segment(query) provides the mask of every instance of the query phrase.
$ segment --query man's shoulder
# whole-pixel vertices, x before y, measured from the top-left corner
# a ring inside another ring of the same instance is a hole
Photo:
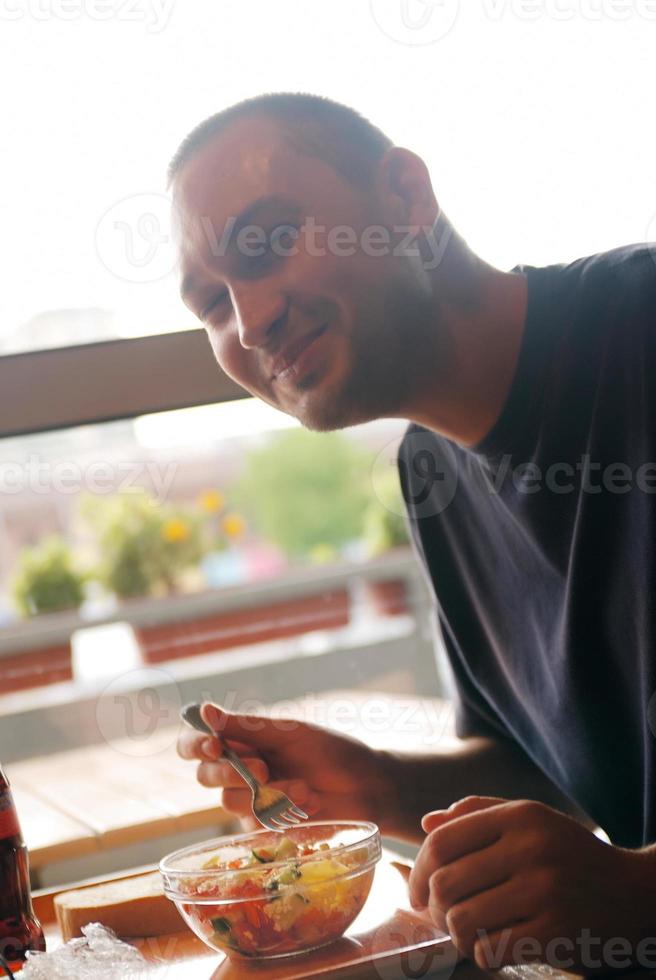
[[[651,295],[656,294],[656,243],[642,242],[623,246],[578,258],[570,262],[541,267],[517,266],[516,271],[524,271],[527,275],[550,280],[552,285],[559,284],[564,291],[610,294],[624,294],[638,300],[645,292]]]
[[[429,524],[445,511],[454,498],[463,464],[461,459],[462,449],[455,443],[436,432],[415,423],[409,423],[398,450],[397,463],[401,489],[411,529],[420,536],[427,517]]]
[[[432,449],[437,452],[445,450],[449,446],[453,446],[449,439],[433,430],[424,427],[416,423],[410,422],[406,428],[400,443],[397,455],[397,459],[407,459],[409,455],[416,453],[418,447],[423,445],[428,449]]]

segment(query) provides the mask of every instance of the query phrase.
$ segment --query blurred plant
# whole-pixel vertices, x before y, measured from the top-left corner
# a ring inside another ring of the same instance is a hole
[[[26,549],[20,554],[18,571],[14,580],[12,590],[14,599],[21,614],[25,616],[34,616],[38,614],[78,609],[84,599],[84,585],[86,576],[76,567],[71,550],[64,540],[58,537],[51,537],[32,548]]]
[[[243,539],[246,532],[246,523],[243,517],[239,514],[235,512],[228,512],[222,519],[219,526],[229,542],[235,543]]]
[[[203,512],[210,515],[219,513],[223,511],[225,507],[225,498],[217,489],[209,489],[201,492],[198,503]]]
[[[319,434],[300,429],[294,429],[277,436],[268,445],[249,454],[246,460],[245,472],[235,489],[260,533],[290,557],[297,557],[314,553],[326,554],[329,547],[335,552],[362,533],[364,513],[371,493],[369,474],[372,459],[340,433]]]
[[[311,562],[318,565],[333,562],[338,558],[338,554],[333,546],[324,543],[313,546],[310,550],[308,556]]]
[[[398,476],[395,471],[390,471],[387,479],[377,482],[376,495],[372,497],[365,516],[364,527],[364,540],[366,551],[370,557],[375,557],[393,548],[409,544],[407,528],[403,513],[404,506]]]
[[[100,557],[97,575],[107,589],[122,598],[172,593],[179,590],[182,574],[199,563],[205,551],[202,521],[195,509],[160,503],[144,490],[107,498],[87,498],[84,503],[84,515],[97,532]]]
[[[244,538],[247,529],[246,522],[241,514],[227,510],[227,501],[223,494],[215,489],[210,489],[203,492],[200,496],[198,502],[202,517],[203,533],[207,552],[213,552],[225,550],[228,546],[236,544]]]

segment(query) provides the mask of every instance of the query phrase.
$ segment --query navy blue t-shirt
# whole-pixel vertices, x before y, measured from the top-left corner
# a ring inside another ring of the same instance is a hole
[[[415,424],[408,428],[399,452],[400,475],[414,541],[432,583],[457,695],[457,734],[484,734],[516,740],[531,759],[621,846],[639,847],[656,839],[656,247],[630,246],[563,265],[542,268],[518,267],[528,281],[528,311],[516,372],[499,420],[480,444],[469,450]]]

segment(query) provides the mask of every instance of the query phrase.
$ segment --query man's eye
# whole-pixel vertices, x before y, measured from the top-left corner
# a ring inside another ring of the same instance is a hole
[[[200,318],[201,320],[205,320],[209,315],[211,313],[228,299],[228,291],[225,290],[214,296],[208,306],[205,307],[201,313]]]
[[[299,230],[297,226],[289,224],[283,224],[274,228],[269,235],[269,248],[276,254],[286,256],[292,251],[298,238]]]

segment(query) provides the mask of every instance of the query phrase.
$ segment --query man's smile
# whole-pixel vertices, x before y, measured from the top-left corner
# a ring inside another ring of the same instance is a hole
[[[295,381],[310,368],[315,358],[316,342],[326,332],[327,324],[323,324],[319,327],[293,342],[283,349],[273,362],[271,370],[271,379],[278,384],[283,384]]]

